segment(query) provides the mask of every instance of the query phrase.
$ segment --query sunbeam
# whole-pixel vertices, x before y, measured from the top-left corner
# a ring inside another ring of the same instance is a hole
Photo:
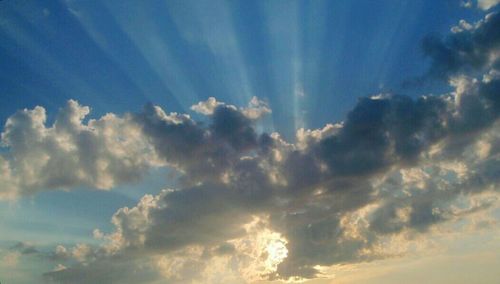
[[[0,261],[0,282],[5,284],[58,283],[230,284],[329,283],[430,283],[497,283],[500,245],[500,0],[437,1],[433,0],[273,0],[146,0],[58,0],[54,1],[0,0]]]

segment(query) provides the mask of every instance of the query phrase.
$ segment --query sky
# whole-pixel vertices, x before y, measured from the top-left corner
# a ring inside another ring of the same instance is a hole
[[[0,6],[0,282],[4,284],[45,283],[347,283],[498,283],[500,262],[500,28],[500,0],[261,1],[78,1],[74,0],[28,1],[2,0]]]

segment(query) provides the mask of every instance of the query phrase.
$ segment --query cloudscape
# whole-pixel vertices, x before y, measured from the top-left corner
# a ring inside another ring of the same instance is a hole
[[[435,1],[22,1],[0,0],[0,116],[2,120],[0,154],[0,283],[7,283],[442,283],[498,283],[500,279],[500,59],[500,15],[497,0]]]

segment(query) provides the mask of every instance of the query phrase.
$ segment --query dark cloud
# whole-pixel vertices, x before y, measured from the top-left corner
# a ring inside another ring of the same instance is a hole
[[[257,144],[257,135],[250,120],[240,112],[232,108],[223,106],[220,106],[215,109],[213,116],[213,122],[212,127],[214,136],[221,140],[222,143],[228,143],[234,150],[238,151],[255,148]]]
[[[69,268],[63,268],[43,274],[43,277],[46,282],[57,283],[69,283],[73,284],[86,283],[151,283],[162,278],[159,272],[152,267],[145,264],[132,261],[128,261],[124,259],[102,259],[85,265],[79,264]]]
[[[445,104],[442,99],[428,98],[424,97],[416,100],[403,96],[387,96],[378,98],[364,98],[360,100],[353,110],[349,113],[344,125],[338,134],[322,139],[313,150],[318,160],[322,160],[328,165],[332,175],[343,176],[361,176],[374,174],[383,170],[395,163],[410,163],[415,161],[420,153],[437,140],[443,136],[443,123],[446,118]]]
[[[241,252],[227,241],[243,238],[249,233],[242,225],[250,223],[257,216],[269,216],[267,228],[286,238],[287,257],[267,276],[273,279],[295,277],[312,278],[319,273],[315,267],[369,260],[383,256],[370,251],[386,236],[404,232],[425,233],[430,227],[453,219],[452,203],[456,198],[489,190],[497,184],[498,166],[494,159],[471,157],[469,153],[482,134],[490,133],[497,117],[492,110],[493,101],[481,88],[488,83],[475,81],[453,94],[436,97],[429,96],[416,99],[398,95],[387,95],[361,99],[342,124],[333,131],[329,128],[306,133],[306,145],[299,147],[281,140],[277,135],[257,134],[252,122],[237,109],[223,105],[216,107],[208,124],[193,121],[186,115],[166,114],[159,107],[147,106],[144,112],[133,116],[134,121],[162,160],[182,171],[185,186],[177,190],[166,190],[156,196],[146,195],[135,207],[119,209],[111,220],[116,230],[106,236],[107,242],[103,247],[76,251],[59,260],[66,263],[74,259],[85,259],[87,266],[78,262],[65,269],[46,274],[46,278],[60,283],[85,274],[107,281],[111,276],[103,274],[105,270],[118,271],[124,267],[112,258],[121,257],[133,263],[175,254],[197,246],[205,252],[193,258],[185,257],[179,271],[196,264],[203,272],[212,258],[233,257]],[[402,178],[386,178],[391,175],[401,176],[401,170],[418,168],[432,161],[437,168],[429,178],[420,178],[424,185],[418,190]],[[367,225],[360,229],[359,236],[350,238],[350,228],[342,222],[343,218],[378,202],[377,209],[366,219]],[[458,159],[477,170],[456,182],[445,181],[458,170],[442,170],[438,164]],[[474,113],[487,114],[480,121]],[[188,281],[187,275],[174,281]],[[377,185],[376,179],[386,180]]]
[[[177,190],[166,190],[156,196],[146,195],[135,207],[119,209],[111,220],[116,230],[106,236],[107,243],[100,248],[74,250],[59,260],[65,263],[74,259],[86,260],[87,265],[73,264],[68,268],[46,274],[46,278],[60,283],[87,274],[104,281],[129,264],[115,263],[114,257],[123,257],[132,263],[175,254],[197,246],[206,252],[185,261],[199,265],[200,272],[207,268],[206,263],[217,257],[233,257],[241,252],[227,241],[243,238],[249,233],[242,225],[250,223],[257,216],[269,216],[267,228],[286,238],[288,255],[268,278],[314,277],[319,273],[314,267],[368,260],[382,256],[370,252],[384,236],[403,232],[426,233],[430,227],[454,219],[451,204],[457,197],[484,192],[497,184],[498,165],[495,159],[470,157],[470,150],[482,135],[490,132],[497,119],[493,109],[495,96],[483,91],[483,86],[493,81],[468,84],[455,94],[414,99],[398,95],[387,95],[361,99],[342,124],[333,131],[328,128],[314,132],[304,132],[306,145],[299,147],[281,140],[277,135],[257,134],[252,122],[237,109],[223,105],[216,107],[207,125],[178,114],[166,114],[159,107],[147,106],[143,112],[132,117],[160,159],[182,171],[185,186]],[[437,168],[430,178],[421,178],[424,187],[415,190],[404,178],[390,180],[387,175],[401,175],[400,171],[420,167],[432,161]],[[347,216],[376,203],[380,203],[357,237],[349,237],[349,227],[341,221]],[[455,182],[445,181],[458,170],[439,170],[439,164],[458,159],[476,170]],[[478,122],[477,113],[486,114]],[[376,179],[386,180],[377,185]],[[108,268],[112,273],[103,275]],[[178,281],[188,281],[182,276]]]
[[[141,125],[144,133],[155,149],[158,155],[175,167],[188,174],[184,180],[187,184],[194,184],[201,180],[219,180],[221,175],[229,168],[234,166],[235,162],[243,155],[259,149],[266,150],[271,142],[266,133],[258,136],[254,129],[253,121],[248,118],[240,111],[231,106],[220,105],[215,108],[211,117],[211,124],[206,126],[199,122],[195,122],[185,115],[172,114],[167,115],[158,107],[148,105],[141,114],[135,116],[135,121]]]
[[[500,14],[493,13],[486,16],[487,17],[475,26],[468,24],[443,39],[437,36],[429,36],[424,39],[422,43],[423,51],[431,60],[430,77],[436,78],[447,79],[449,75],[454,75],[460,72],[468,72],[490,66],[497,63],[491,61],[491,57],[497,50],[500,44]]]

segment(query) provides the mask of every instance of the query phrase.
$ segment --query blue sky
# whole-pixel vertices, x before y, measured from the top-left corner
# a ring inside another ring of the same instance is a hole
[[[44,105],[51,114],[69,99],[75,99],[83,104],[92,106],[94,117],[108,112],[121,113],[140,109],[148,101],[172,111],[185,111],[194,103],[212,96],[229,103],[243,105],[254,95],[268,99],[273,110],[272,121],[274,128],[293,139],[295,124],[290,122],[302,118],[304,126],[317,128],[328,122],[341,120],[359,97],[386,91],[420,95],[423,91],[401,88],[404,82],[423,73],[427,65],[420,46],[423,37],[432,33],[445,35],[458,20],[476,21],[484,13],[477,9],[465,9],[454,1],[300,1],[290,3],[286,1],[261,2],[151,1],[134,3],[119,1],[68,1],[28,2],[6,1],[2,6],[2,40],[1,117],[3,121],[16,109]],[[294,98],[299,92],[305,97]],[[424,92],[433,92],[429,87]]]
[[[370,1],[8,1],[0,1],[0,117],[2,128],[0,203],[0,254],[6,264],[0,267],[0,281],[7,283],[31,283],[40,276],[57,283],[74,283],[69,272],[79,272],[94,265],[110,265],[98,252],[115,244],[126,257],[131,245],[113,243],[113,235],[127,240],[125,224],[131,220],[109,221],[124,208],[136,208],[151,195],[171,207],[199,202],[192,189],[206,186],[207,200],[224,200],[237,204],[220,214],[193,227],[218,227],[218,220],[233,209],[242,226],[252,218],[261,218],[268,231],[247,229],[247,237],[266,233],[268,246],[276,255],[266,263],[267,280],[296,276],[317,283],[337,275],[346,283],[369,283],[373,268],[363,266],[368,260],[384,259],[380,267],[394,272],[390,257],[381,257],[380,244],[388,236],[413,246],[410,239],[429,235],[441,247],[449,237],[439,232],[457,226],[466,231],[456,244],[474,244],[478,238],[466,222],[498,222],[499,215],[498,200],[498,180],[485,182],[479,191],[468,190],[474,179],[464,172],[483,173],[488,177],[498,174],[498,109],[496,87],[498,43],[495,22],[498,1],[404,1],[394,0]],[[328,226],[347,234],[346,221],[355,212],[370,222],[365,238],[370,247],[358,248],[356,255],[333,246],[332,232],[322,231]],[[455,184],[461,193],[449,198],[432,196],[441,203],[427,206],[428,197],[415,191],[408,201],[401,192],[391,189],[390,177],[419,189],[418,179],[427,184]],[[271,180],[270,193],[248,201],[250,209],[213,188],[214,183],[239,189],[262,179]],[[169,249],[179,236],[164,242],[160,233],[145,236],[162,254],[146,255],[163,271],[171,271],[173,255]],[[195,238],[190,244],[215,253],[229,243],[237,249],[244,237],[228,229],[209,240]],[[308,271],[325,271],[340,264],[360,266],[368,278],[352,282],[342,268],[323,277]],[[207,284],[219,280],[174,278],[153,269],[137,272],[136,279],[155,279],[161,275],[173,283],[196,281]],[[53,250],[60,244],[69,250],[80,243],[90,248],[81,264],[76,252],[58,260]],[[313,220],[306,229],[278,220],[280,216],[304,215]],[[186,212],[163,212],[160,207],[153,223],[158,225]],[[482,253],[495,247],[495,229],[484,229],[488,245],[478,248]],[[396,105],[393,116],[381,120],[390,138],[379,136],[377,120]],[[34,134],[40,114],[34,107],[42,106],[47,117],[42,134]],[[449,216],[470,210],[484,215],[451,221]],[[453,107],[445,110],[439,106],[456,102],[455,118],[443,118]],[[384,226],[396,218],[410,218],[407,225]],[[455,247],[450,251],[475,259],[474,249],[465,252]],[[232,275],[227,284],[256,281]],[[286,262],[278,255],[282,244],[288,244]],[[161,192],[165,188],[177,188],[187,196]],[[430,127],[433,120],[425,118],[434,114],[445,122]],[[313,229],[312,240],[305,240],[301,230]],[[414,216],[420,207],[433,211],[428,215]],[[338,212],[323,203],[340,201]],[[363,191],[367,183],[371,194],[356,196],[357,189]],[[440,38],[424,49],[424,38]],[[494,255],[485,266],[492,268],[499,260]],[[36,247],[36,253],[22,253],[21,248]],[[140,260],[133,258],[133,266],[148,266]],[[172,135],[173,124],[186,126]],[[496,277],[489,269],[484,284]],[[239,171],[247,172],[251,181],[243,180]],[[202,101],[204,111],[191,107]],[[421,96],[436,97],[436,105]],[[392,283],[390,277],[371,280]],[[113,273],[131,264],[110,268]],[[218,102],[214,107],[209,104],[211,96]],[[64,155],[76,149],[79,156]],[[110,147],[109,141],[117,141],[117,148]],[[332,254],[322,255],[322,246]],[[370,256],[361,256],[361,251],[370,251]],[[338,188],[354,192],[352,197]],[[289,193],[282,196],[277,186]],[[4,275],[11,268],[14,276]],[[397,202],[410,205],[399,208]],[[193,230],[192,234],[210,234]],[[192,119],[180,116],[186,112]],[[60,264],[63,269],[51,271]]]

